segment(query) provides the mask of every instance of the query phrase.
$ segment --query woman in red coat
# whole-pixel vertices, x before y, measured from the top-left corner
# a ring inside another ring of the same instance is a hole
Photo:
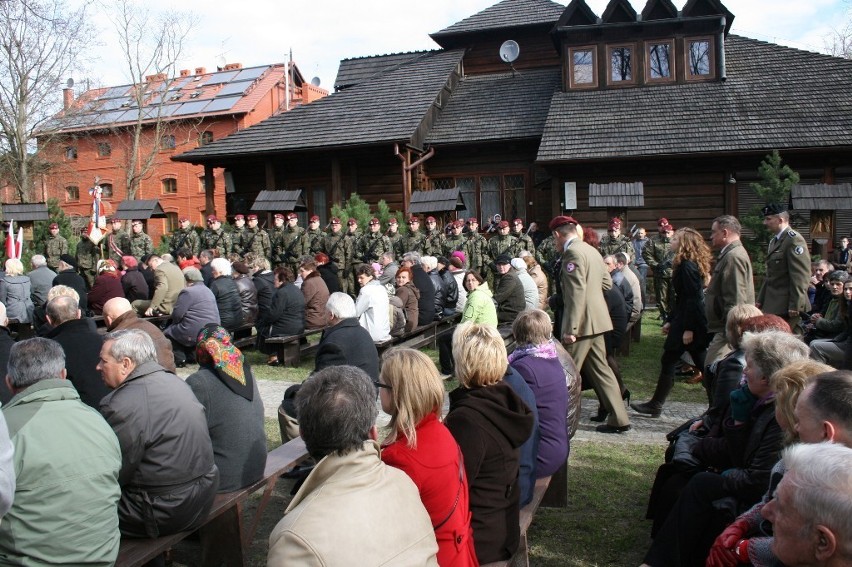
[[[125,297],[124,290],[121,281],[121,275],[117,270],[117,265],[112,259],[98,261],[98,275],[91,289],[87,294],[88,308],[97,315],[102,315],[103,308],[107,301],[116,297]]]
[[[381,454],[383,462],[406,472],[418,488],[422,501],[431,518],[439,548],[437,559],[441,567],[478,566],[473,540],[467,481],[461,452],[452,435],[440,420],[444,395],[443,383],[433,362],[424,354],[414,349],[398,348],[389,351],[384,358],[378,385],[383,410],[391,415],[390,430]]]

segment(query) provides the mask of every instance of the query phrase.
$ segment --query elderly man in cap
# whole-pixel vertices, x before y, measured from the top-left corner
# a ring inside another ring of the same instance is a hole
[[[309,220],[308,227],[305,232],[305,237],[307,240],[308,255],[313,255],[321,251],[321,241],[324,234],[323,230],[320,227],[320,217],[317,215],[312,215]]]
[[[512,221],[512,228],[511,233],[516,239],[515,255],[518,256],[523,249],[534,255],[535,253],[535,245],[532,238],[524,232],[524,223],[521,218],[517,218]]]
[[[493,298],[496,303],[498,323],[502,325],[511,324],[520,312],[526,308],[526,303],[523,284],[519,279],[516,272],[511,265],[512,258],[507,254],[501,254],[495,260],[496,271]]]
[[[645,261],[654,275],[654,284],[660,319],[664,322],[669,312],[669,299],[672,293],[671,280],[673,271],[672,264],[675,255],[671,250],[671,239],[674,234],[674,228],[665,217],[658,220],[659,234],[651,237],[645,246],[642,253]]]
[[[220,257],[225,257],[231,249],[231,243],[230,236],[225,232],[219,219],[214,215],[209,215],[206,220],[207,227],[200,237],[200,246],[201,250],[212,250]]]
[[[200,240],[198,234],[191,225],[189,217],[183,216],[179,219],[179,228],[173,233],[170,245],[171,252],[174,258],[177,258],[180,250],[185,249],[190,252],[190,257],[196,256],[200,251],[199,246]]]
[[[62,285],[70,287],[76,291],[79,296],[78,300],[80,310],[84,312],[87,310],[87,290],[85,280],[77,272],[77,263],[75,258],[68,254],[63,254],[60,258],[57,274],[52,283],[53,286]]]
[[[623,220],[619,217],[613,217],[609,222],[607,234],[601,238],[599,248],[602,256],[614,255],[619,252],[625,253],[628,257],[629,262],[632,262],[633,252],[634,252],[632,242],[629,236],[622,234]]]
[[[597,250],[582,241],[582,233],[576,220],[571,217],[560,216],[553,219],[549,226],[553,234],[557,250],[563,251],[558,278],[563,298],[561,325],[558,336],[573,358],[578,369],[591,378],[595,391],[609,413],[608,422],[597,427],[597,431],[603,433],[622,433],[628,431],[631,427],[616,378],[607,362],[604,334],[613,328],[602,290],[612,289],[612,280]]]
[[[258,228],[258,216],[250,213],[247,217],[247,226],[243,234],[243,239],[239,250],[234,249],[236,253],[244,257],[250,253],[256,258],[264,258],[269,259],[271,255],[272,249],[271,241],[268,233]]]
[[[49,224],[49,233],[45,240],[44,247],[44,255],[47,261],[47,266],[52,270],[56,271],[59,266],[60,256],[69,253],[69,245],[66,239],[59,234],[59,226],[56,222]]]
[[[233,229],[231,232],[231,248],[228,252],[241,255],[245,243],[246,217],[242,214],[236,214],[234,217],[234,222]]]
[[[810,276],[810,255],[804,238],[789,227],[789,213],[784,206],[772,203],[765,206],[762,212],[764,216],[763,224],[773,236],[770,241],[766,258],[766,275],[756,300],[756,306],[767,314],[774,314],[786,319],[795,332],[801,332],[800,315],[810,309],[807,293]]]
[[[425,236],[420,230],[420,218],[412,214],[407,221],[408,227],[408,234],[400,239],[397,245],[396,254],[396,258],[401,258],[407,252],[416,252],[422,255],[426,242]]]
[[[497,226],[498,234],[490,238],[487,244],[488,256],[491,262],[495,262],[500,255],[507,254],[510,258],[514,256],[517,240],[514,236],[510,235],[510,226],[508,221],[500,221]]]

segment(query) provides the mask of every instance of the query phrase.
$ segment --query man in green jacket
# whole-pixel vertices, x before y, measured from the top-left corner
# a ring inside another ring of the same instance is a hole
[[[113,565],[117,557],[120,541],[117,504],[121,493],[118,478],[121,462],[121,452],[117,437],[107,423],[96,411],[82,403],[73,385],[65,379],[65,353],[57,342],[43,338],[35,338],[14,344],[10,352],[6,381],[14,396],[3,408],[14,450],[14,466],[17,477],[14,503],[0,525],[0,563],[19,565]]]

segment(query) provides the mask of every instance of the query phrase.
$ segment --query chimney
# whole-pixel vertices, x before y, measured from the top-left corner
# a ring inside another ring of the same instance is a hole
[[[202,75],[206,74],[206,68],[202,67],[198,67],[196,68],[195,69],[195,75]]]
[[[185,77],[190,76],[190,70],[186,69],[182,69],[184,70],[180,70],[180,77]]]
[[[148,82],[161,81],[165,81],[167,77],[165,73],[157,73],[159,74],[150,75],[146,76],[145,80]]]
[[[73,105],[74,101],[74,95],[73,88],[63,88],[63,107],[66,111]]]
[[[223,70],[227,71],[231,70],[235,70],[242,69],[242,64],[240,63],[229,63],[224,66]]]

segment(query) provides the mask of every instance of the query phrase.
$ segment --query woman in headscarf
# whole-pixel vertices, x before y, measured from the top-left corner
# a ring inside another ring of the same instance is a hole
[[[231,492],[249,485],[263,477],[267,455],[263,403],[249,365],[240,350],[233,344],[231,335],[223,326],[209,323],[199,333],[195,356],[200,368],[185,380],[205,408],[209,432],[214,452],[214,460],[220,475],[218,493]]]

